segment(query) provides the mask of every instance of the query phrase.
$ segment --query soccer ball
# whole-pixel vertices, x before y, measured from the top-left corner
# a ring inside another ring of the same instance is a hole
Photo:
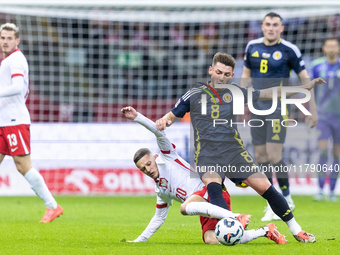
[[[239,243],[244,233],[244,230],[241,223],[236,219],[231,217],[227,217],[220,220],[215,227],[215,235],[217,239],[221,244],[231,246]]]

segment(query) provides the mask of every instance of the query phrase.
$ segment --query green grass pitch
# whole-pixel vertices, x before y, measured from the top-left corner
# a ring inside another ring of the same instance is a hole
[[[288,241],[287,245],[278,245],[265,238],[260,238],[246,244],[241,244],[230,247],[219,245],[205,245],[202,241],[199,220],[197,216],[182,216],[179,212],[179,203],[175,202],[169,212],[168,218],[160,229],[145,243],[128,243],[123,240],[134,240],[144,229],[155,212],[155,197],[75,197],[65,196],[56,198],[64,209],[64,214],[53,222],[48,224],[38,224],[45,211],[42,201],[36,197],[0,197],[0,219],[1,223],[0,236],[0,254],[78,254],[179,254],[183,255],[196,254],[300,254],[340,254],[340,202],[313,202],[311,196],[293,196],[296,206],[295,217],[305,230],[314,234],[318,241],[313,244],[303,244],[296,241],[290,233],[287,226],[281,221],[276,221],[279,231],[287,237]],[[266,202],[259,196],[233,196],[232,201],[232,209],[236,212],[253,214],[249,228],[257,228],[265,225],[260,220]]]

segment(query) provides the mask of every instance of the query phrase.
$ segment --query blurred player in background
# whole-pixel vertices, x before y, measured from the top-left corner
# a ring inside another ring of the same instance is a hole
[[[340,70],[339,47],[339,41],[335,38],[329,38],[324,41],[323,50],[326,56],[317,59],[312,62],[312,77],[321,77],[326,80],[327,85],[315,89],[315,96],[318,108],[319,121],[317,125],[318,137],[318,148],[320,153],[319,162],[322,170],[325,169],[321,166],[327,166],[329,175],[330,190],[329,201],[337,201],[337,198],[334,193],[335,188],[339,172],[340,140]],[[313,198],[316,200],[320,200],[324,199],[323,189],[324,187],[327,171],[327,170],[319,172],[319,193]],[[333,144],[333,164],[328,166],[328,139],[332,136]]]
[[[0,164],[6,155],[12,156],[17,169],[25,178],[30,184],[32,189],[44,202],[47,208],[44,216],[40,222],[45,223],[52,221],[63,213],[63,209],[59,206],[48,189],[43,178],[37,170],[31,165],[30,150],[30,116],[25,104],[29,91],[28,84],[29,80],[28,75],[28,64],[26,59],[18,47],[20,42],[19,33],[19,29],[14,23],[5,23],[0,28],[0,44],[4,58],[1,63],[0,70]]]
[[[247,87],[251,83],[255,89],[263,89],[278,86],[283,86],[288,85],[288,79],[292,69],[296,72],[302,84],[307,84],[310,80],[302,58],[301,53],[297,46],[279,37],[284,29],[281,16],[273,12],[269,12],[264,18],[261,26],[264,37],[253,40],[248,43],[245,54],[245,62],[243,70],[241,86]],[[251,119],[259,119],[263,120],[265,124],[261,128],[255,127],[251,127],[252,144],[254,145],[255,155],[255,159],[260,165],[270,169],[270,164],[277,169],[282,169],[286,164],[282,158],[283,143],[285,142],[286,133],[286,129],[278,123],[285,119],[288,119],[288,115],[282,117],[280,105],[279,104],[275,112],[267,116],[261,116],[251,113]],[[280,188],[292,211],[294,210],[295,206],[290,194],[288,172],[281,171],[276,174]],[[310,101],[310,111],[312,115],[308,121],[313,128],[317,123],[317,115],[313,91],[312,89],[312,97]],[[272,100],[254,102],[255,109],[262,110],[270,109],[272,105]],[[276,216],[268,204],[262,221],[269,221],[280,218]],[[273,185],[272,176],[272,171],[265,171],[269,180]],[[277,119],[276,123],[267,122],[265,119]]]
[[[238,214],[212,204],[208,203],[209,199],[206,188],[195,171],[192,170],[189,164],[178,155],[175,147],[166,136],[165,131],[159,131],[154,122],[137,112],[134,108],[129,106],[121,109],[125,117],[142,125],[150,131],[155,134],[160,153],[156,158],[149,149],[145,148],[139,149],[134,156],[134,161],[137,167],[146,175],[154,179],[156,186],[157,201],[155,214],[146,228],[140,236],[133,241],[128,242],[145,242],[157,231],[164,222],[167,216],[169,208],[174,200],[182,203],[180,210],[183,215],[200,215],[200,220],[202,228],[202,235],[203,239],[206,244],[219,244],[214,233],[215,227],[219,219],[227,217],[234,217],[240,221],[245,229],[248,224],[250,215],[244,214]],[[284,236],[279,233],[275,225],[271,223],[261,228],[245,231],[240,243],[245,243],[262,236],[274,241],[279,244],[284,244],[287,242]],[[223,192],[223,198],[230,208],[230,196],[226,189]]]
[[[234,75],[234,70],[236,63],[235,59],[231,55],[218,52],[213,56],[212,66],[208,67],[211,80],[209,84],[199,83],[180,98],[173,109],[162,118],[156,121],[157,129],[163,130],[175,122],[178,118],[182,118],[187,112],[190,112],[195,142],[195,164],[201,179],[206,186],[211,203],[219,206],[228,209],[228,206],[222,197],[222,185],[226,176],[238,186],[250,186],[260,195],[267,200],[273,210],[288,226],[297,241],[302,242],[315,242],[315,237],[302,230],[300,225],[296,221],[291,211],[287,202],[284,198],[273,186],[266,177],[260,170],[256,162],[244,147],[236,127],[236,114],[234,116],[233,101],[244,99],[246,103],[248,99],[248,90],[252,93],[252,101],[272,99],[274,88],[277,92],[277,96],[281,98],[281,87],[269,88],[261,90],[249,89],[240,87],[232,82],[234,93],[225,88],[215,89],[219,84],[228,84]],[[310,90],[316,85],[325,82],[320,78],[306,84],[292,88],[302,88]],[[203,96],[208,94],[215,95],[209,100],[202,101]],[[216,121],[222,118],[223,124],[215,125]],[[215,101],[222,98],[223,102],[216,103]],[[207,105],[203,114],[202,105]],[[291,96],[296,93],[287,93],[287,96]],[[227,170],[231,167],[232,171]]]

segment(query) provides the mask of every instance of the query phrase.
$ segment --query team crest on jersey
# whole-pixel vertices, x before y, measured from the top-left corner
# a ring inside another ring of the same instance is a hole
[[[159,187],[163,187],[167,188],[168,186],[168,181],[164,178],[160,178],[159,185]]]
[[[262,58],[264,58],[269,59],[271,55],[268,53],[262,53]]]
[[[273,54],[273,59],[276,60],[280,60],[282,57],[282,53],[279,51],[275,51]]]
[[[230,103],[232,101],[232,97],[231,94],[227,93],[223,95],[223,101],[227,103]]]

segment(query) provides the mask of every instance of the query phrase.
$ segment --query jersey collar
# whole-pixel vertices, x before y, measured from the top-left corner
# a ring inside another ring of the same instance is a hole
[[[272,45],[271,45],[268,47],[276,45],[281,43],[282,39],[281,37],[276,44]],[[267,45],[265,45],[264,40],[265,40],[264,36],[262,41],[265,46],[269,46]]]
[[[15,52],[20,51],[20,49],[18,48],[14,50],[7,56],[6,55],[6,59],[8,57]]]

